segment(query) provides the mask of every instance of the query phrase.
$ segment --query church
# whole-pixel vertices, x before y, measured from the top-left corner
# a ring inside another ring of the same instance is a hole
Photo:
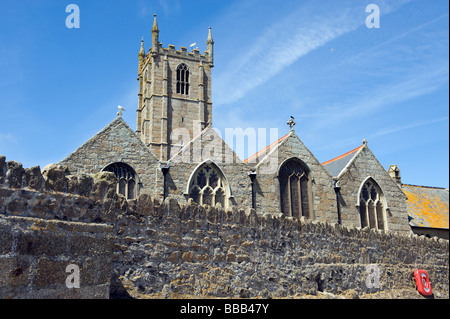
[[[138,78],[139,84],[136,129],[132,130],[122,118],[120,109],[114,120],[58,164],[67,166],[71,174],[84,173],[93,174],[103,171],[113,172],[117,179],[117,192],[130,201],[145,193],[159,199],[174,198],[180,203],[194,202],[200,205],[220,206],[226,210],[252,208],[258,213],[284,214],[291,217],[339,224],[352,227],[366,227],[385,232],[393,231],[407,233],[412,231],[406,196],[402,186],[398,167],[394,165],[387,171],[379,162],[370,149],[365,139],[362,144],[347,153],[321,164],[295,133],[294,117],[288,121],[289,133],[243,161],[212,127],[213,110],[211,96],[212,69],[214,65],[214,43],[210,28],[207,38],[207,49],[202,55],[196,47],[190,51],[184,46],[177,50],[172,44],[165,48],[159,41],[159,28],[155,14],[152,30],[152,46],[146,53],[143,39],[138,56]],[[446,190],[446,219],[436,227],[446,230],[448,239],[448,190]]]

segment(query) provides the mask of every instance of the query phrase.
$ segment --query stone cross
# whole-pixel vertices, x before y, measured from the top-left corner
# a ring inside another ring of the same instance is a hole
[[[294,127],[296,124],[296,122],[294,122],[294,118],[295,117],[291,116],[289,121],[286,124],[290,126],[290,131],[294,131]]]

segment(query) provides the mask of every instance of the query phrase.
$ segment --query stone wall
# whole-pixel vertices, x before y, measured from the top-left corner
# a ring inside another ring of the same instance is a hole
[[[415,284],[411,276],[415,269],[426,269],[432,281],[433,291],[439,296],[448,297],[449,263],[448,241],[435,238],[429,239],[422,236],[393,233],[387,234],[372,230],[344,227],[339,225],[287,218],[280,214],[258,214],[253,210],[224,211],[216,208],[198,206],[191,203],[182,207],[173,199],[160,203],[147,195],[143,195],[129,205],[127,210],[122,212],[115,225],[118,237],[113,258],[114,272],[112,286],[113,295],[124,293],[123,287],[133,292],[153,297],[175,298],[184,296],[207,297],[256,297],[275,298],[314,295],[319,292],[357,295],[382,291],[387,292],[400,289],[414,289]],[[372,268],[376,266],[380,273],[379,288],[366,286],[366,281]]]
[[[0,156],[0,294],[2,298],[39,298],[44,297],[67,298],[82,298],[107,297],[108,288],[112,297],[124,296],[173,298],[186,296],[197,297],[255,297],[276,298],[314,295],[320,292],[348,296],[353,296],[380,291],[385,292],[401,289],[414,289],[415,284],[410,275],[416,269],[427,269],[435,296],[449,298],[449,241],[395,232],[384,233],[372,230],[286,217],[281,214],[257,213],[252,209],[227,211],[218,208],[199,206],[190,202],[182,206],[174,199],[167,199],[162,203],[145,192],[133,201],[115,193],[115,179],[113,173],[105,172],[94,175],[69,175],[64,166],[54,165],[45,168],[41,175],[39,167],[23,170],[22,165]],[[65,287],[65,267],[72,263],[81,267],[81,289],[75,290]],[[379,271],[379,288],[367,286],[368,271],[374,267]]]
[[[0,298],[109,298],[113,239],[113,227],[109,225],[115,218],[118,205],[118,198],[115,192],[115,178],[113,173],[100,173],[94,176],[84,174],[76,176],[68,175],[66,168],[58,165],[49,165],[42,172],[38,166],[24,169],[21,164],[13,161],[6,162],[4,156],[0,156]],[[67,288],[66,279],[73,271],[66,272],[67,265],[77,265],[79,272],[80,288]]]
[[[90,223],[69,222],[36,218],[13,216],[7,216],[0,214],[0,299],[59,298],[63,299],[74,298],[90,299],[95,298],[109,298],[111,269],[112,227],[106,225]],[[66,283],[67,278],[73,274],[75,270],[65,269],[70,265],[77,265],[79,272],[79,288],[67,288]]]

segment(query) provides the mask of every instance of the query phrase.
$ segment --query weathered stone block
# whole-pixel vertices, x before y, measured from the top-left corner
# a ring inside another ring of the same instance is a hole
[[[20,256],[15,257],[0,257],[0,289],[6,286],[12,287],[19,286],[25,287],[28,284],[30,271],[30,263],[28,259]],[[1,290],[0,291],[0,297],[2,297]]]
[[[186,252],[184,252],[181,257],[183,262],[193,262],[194,258],[194,252],[190,251]]]
[[[93,177],[89,175],[85,174],[79,174],[78,177],[78,184],[79,182],[78,190],[78,194],[82,196],[90,196],[92,189],[94,181]]]
[[[45,257],[41,257],[38,261],[36,265],[35,275],[33,283],[37,288],[52,287],[64,287],[68,273],[65,272],[66,266],[72,262],[65,261],[55,261]]]
[[[7,162],[6,163],[6,177],[7,185],[12,188],[18,188],[22,187],[23,168],[21,163],[20,163],[13,161],[9,161]]]
[[[43,168],[42,173],[45,180],[45,189],[49,191],[65,192],[67,188],[66,169],[64,166],[55,164],[49,164]]]
[[[31,168],[25,168],[24,170],[23,179],[23,183],[24,187],[27,187],[38,191],[42,190],[42,188],[44,184],[44,179],[41,173],[40,167],[39,166],[35,166]]]
[[[67,192],[73,194],[77,194],[78,192],[79,186],[78,177],[74,175],[70,175],[68,176],[67,177]]]
[[[60,235],[52,233],[56,230],[48,229],[49,224],[44,224],[40,225],[35,223],[31,225],[31,229],[37,232],[29,232],[23,233],[18,236],[16,249],[15,252],[20,255],[43,256],[55,256],[67,254],[66,239],[63,234]]]

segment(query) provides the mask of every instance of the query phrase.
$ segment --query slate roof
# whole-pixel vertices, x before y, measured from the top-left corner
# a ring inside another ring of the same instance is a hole
[[[407,204],[408,213],[410,221],[409,222],[411,226],[431,228],[449,229],[449,190],[444,188],[433,187],[402,184],[402,188],[406,196],[408,197]]]
[[[364,145],[361,145],[353,150],[323,163],[322,164],[326,169],[333,177],[337,177],[352,159],[355,157],[357,153]]]
[[[254,162],[256,163],[261,162],[259,161],[263,158],[258,158],[262,155],[266,155],[272,150],[276,147],[285,139],[289,136],[289,133],[287,134],[276,141],[272,143],[263,149],[259,151],[251,156],[244,160],[244,163],[248,163],[250,159],[255,159]]]

